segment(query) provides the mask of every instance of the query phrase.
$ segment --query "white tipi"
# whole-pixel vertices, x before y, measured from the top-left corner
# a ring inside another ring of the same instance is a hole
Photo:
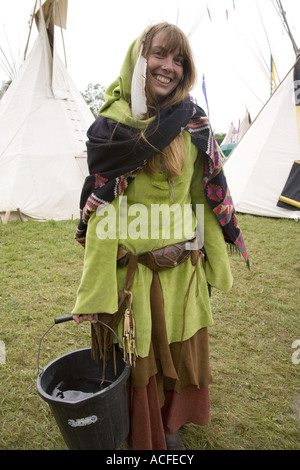
[[[56,52],[54,30],[55,10],[61,2],[62,10],[66,15],[66,0],[60,2],[49,0],[40,9],[37,16],[39,33],[32,49],[16,77],[0,102],[0,213],[2,221],[6,221],[10,214],[17,212],[25,217],[40,220],[64,220],[79,217],[79,201],[81,189],[87,172],[86,155],[86,132],[94,118],[83,98],[72,81],[65,67]],[[44,14],[49,16],[44,18]]]
[[[297,117],[300,118],[299,112],[300,96],[300,82],[297,78],[300,74],[300,56],[294,66],[276,90],[233,151],[224,165],[224,170],[236,210],[243,213],[272,217],[300,219],[300,203],[295,200],[284,208],[277,205],[284,188],[288,180],[295,162],[300,161],[300,147]],[[300,173],[298,179],[298,191],[300,196]]]
[[[230,126],[230,127],[221,144],[221,146],[233,143],[238,143],[242,138],[250,126],[251,124],[251,119],[249,111],[246,108],[246,113],[242,121],[238,127],[238,129],[236,129],[232,122]]]

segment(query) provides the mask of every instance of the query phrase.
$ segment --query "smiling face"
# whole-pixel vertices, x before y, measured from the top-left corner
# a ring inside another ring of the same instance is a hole
[[[184,70],[184,58],[181,53],[179,46],[174,50],[170,50],[166,47],[165,32],[161,31],[154,36],[151,43],[149,54],[147,60],[147,79],[152,90],[158,101],[161,101],[173,92],[181,81]]]

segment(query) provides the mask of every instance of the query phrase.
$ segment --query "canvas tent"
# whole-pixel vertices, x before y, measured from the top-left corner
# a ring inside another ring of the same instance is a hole
[[[295,161],[300,161],[300,126],[299,122],[300,114],[300,60],[300,56],[294,66],[281,83],[252,124],[243,138],[233,151],[224,165],[224,169],[236,210],[245,213],[263,216],[300,219],[300,204],[290,204],[286,207],[279,207],[278,202],[290,176]],[[296,183],[300,188],[299,172]],[[300,195],[298,190],[299,198],[300,203]]]
[[[295,161],[293,165],[290,173],[284,188],[279,197],[278,206],[289,209],[297,207],[300,211],[300,159],[299,161]]]
[[[236,143],[237,139],[238,131],[232,122],[221,144],[222,147],[224,145]]]
[[[226,135],[223,140],[220,146],[221,149],[225,157],[227,158],[235,147],[236,145],[236,141],[238,133],[238,132],[232,122],[231,124]]]
[[[240,142],[242,138],[250,126],[251,124],[251,118],[248,110],[246,108],[246,113],[242,121],[239,125],[237,130],[232,122],[228,131],[221,144],[221,149],[226,158],[228,157],[238,142]]]
[[[3,222],[9,215],[17,212],[28,218],[43,220],[63,220],[79,217],[79,202],[81,190],[87,172],[86,155],[86,132],[94,118],[87,105],[71,79],[63,63],[57,54],[55,45],[54,24],[56,20],[55,10],[61,5],[60,18],[65,26],[67,0],[56,2],[47,0],[40,11],[37,22],[39,33],[33,47],[5,95],[0,102],[0,213]]]

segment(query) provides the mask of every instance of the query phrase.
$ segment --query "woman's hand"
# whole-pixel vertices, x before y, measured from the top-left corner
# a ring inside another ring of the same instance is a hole
[[[98,314],[84,314],[76,315],[78,314],[74,315],[73,314],[73,319],[77,325],[78,325],[84,321],[89,321],[92,323],[97,323],[98,318]]]

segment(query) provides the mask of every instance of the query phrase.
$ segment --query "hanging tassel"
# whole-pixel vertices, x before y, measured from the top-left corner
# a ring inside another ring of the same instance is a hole
[[[141,55],[142,47],[141,48],[140,53],[135,66],[132,78],[131,91],[131,101],[132,115],[135,120],[142,119],[147,112],[146,96],[145,91],[146,76],[147,64],[147,60]]]
[[[132,308],[132,294],[129,290],[127,293],[128,297],[128,306],[124,313],[124,321],[123,338],[124,356],[124,360],[128,361],[131,366],[134,365],[135,367],[135,362],[138,356],[135,343],[135,323]]]
[[[227,247],[227,250],[229,254],[230,255],[234,256],[235,255],[241,255],[241,254],[237,246],[236,246],[231,243],[226,243]]]
[[[102,361],[102,379],[100,385],[100,389],[104,388],[103,387],[103,384],[105,380],[106,362],[106,354],[103,347],[103,332],[102,332],[97,324],[91,324],[91,356],[94,361],[98,364],[99,364],[99,357]]]
[[[105,380],[106,365],[111,353],[113,357],[114,370],[115,376],[117,375],[116,352],[114,342],[114,334],[112,330],[117,326],[124,313],[124,310],[121,304],[119,309],[114,315],[106,314],[98,314],[98,321],[95,325],[91,323],[91,358],[98,364],[102,364],[102,380],[100,385],[102,386]]]

